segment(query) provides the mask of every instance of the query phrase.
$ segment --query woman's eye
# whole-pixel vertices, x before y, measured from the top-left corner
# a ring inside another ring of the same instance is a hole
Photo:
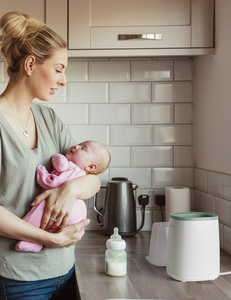
[[[57,74],[58,73],[61,73],[61,71],[56,69]]]

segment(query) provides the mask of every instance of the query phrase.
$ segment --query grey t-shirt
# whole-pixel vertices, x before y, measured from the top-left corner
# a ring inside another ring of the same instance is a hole
[[[61,153],[65,155],[70,146],[74,145],[75,143],[68,131],[53,110],[43,105],[33,103],[31,107],[37,127],[37,134],[38,144],[36,149],[32,150],[27,147],[23,144],[0,111],[0,158],[1,162],[0,167],[0,205],[14,214],[21,218],[31,209],[31,204],[37,195],[41,193],[41,188],[36,182],[36,164],[43,164],[50,172],[52,168],[51,163],[51,156],[57,153]],[[15,247],[17,240],[5,238],[0,236],[0,275],[6,278],[23,281],[30,281],[51,278],[64,275],[70,270],[74,263],[74,246],[67,248],[50,248],[44,247],[39,253],[21,252],[16,252]],[[5,225],[0,222],[0,227]]]

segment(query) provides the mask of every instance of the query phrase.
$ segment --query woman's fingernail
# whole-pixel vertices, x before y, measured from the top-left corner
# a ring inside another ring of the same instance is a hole
[[[91,223],[90,222],[90,219],[86,219],[87,224]]]

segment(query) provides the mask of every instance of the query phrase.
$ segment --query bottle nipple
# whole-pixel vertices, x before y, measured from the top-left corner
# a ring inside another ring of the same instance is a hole
[[[121,237],[118,233],[118,228],[116,227],[115,226],[113,235],[110,236],[110,239],[114,241],[119,241],[123,239]]]

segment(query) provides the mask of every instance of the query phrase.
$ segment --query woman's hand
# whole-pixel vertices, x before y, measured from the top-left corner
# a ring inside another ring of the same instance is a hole
[[[75,190],[72,188],[73,182],[69,181],[59,187],[54,189],[47,190],[35,198],[33,205],[38,205],[42,200],[46,199],[46,205],[42,219],[40,227],[42,229],[48,230],[59,229],[65,227],[67,223],[76,198]]]
[[[83,236],[85,232],[84,227],[90,223],[90,219],[86,219],[74,225],[68,226],[64,228],[61,229],[55,233],[46,233],[49,235],[49,239],[45,246],[55,248],[64,247],[68,247],[72,245],[74,245],[79,241],[80,241]]]
[[[85,232],[84,227],[88,225],[90,221],[88,218],[74,225],[68,226],[60,230],[55,233],[51,233],[36,227],[28,223],[7,210],[0,205],[0,236],[13,239],[22,240],[44,245],[48,247],[68,247],[75,244],[81,239]]]
[[[60,229],[66,226],[67,223],[76,198],[85,199],[91,198],[94,194],[98,192],[100,188],[100,181],[97,175],[87,174],[87,175],[68,181],[59,187],[54,189],[48,190],[37,196],[32,204],[33,206],[37,205],[46,198],[47,201],[40,228],[48,230],[55,229]]]

